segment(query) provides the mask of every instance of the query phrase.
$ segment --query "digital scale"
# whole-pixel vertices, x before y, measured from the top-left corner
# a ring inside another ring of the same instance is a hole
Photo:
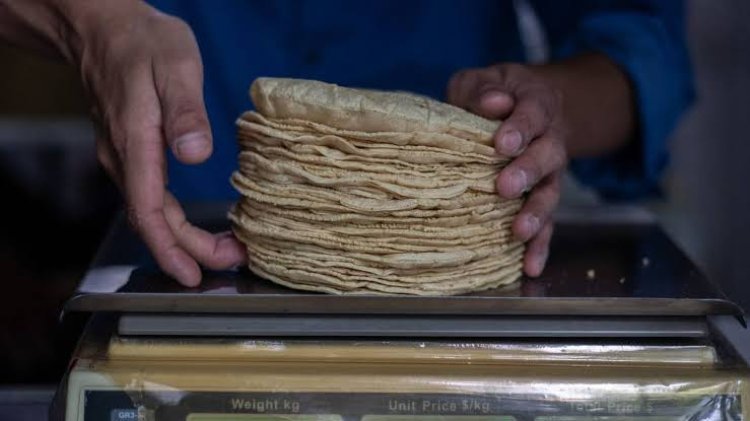
[[[162,421],[410,421],[745,420],[750,419],[750,336],[745,329],[742,311],[703,277],[646,212],[631,208],[589,208],[560,211],[548,267],[543,276],[494,290],[454,297],[338,296],[295,291],[258,278],[246,271],[207,273],[200,288],[186,289],[159,273],[142,244],[120,219],[106,238],[91,268],[64,311],[92,314],[53,407],[53,419],[69,421],[157,420]],[[227,229],[226,205],[205,205],[187,209],[190,219],[211,230]]]

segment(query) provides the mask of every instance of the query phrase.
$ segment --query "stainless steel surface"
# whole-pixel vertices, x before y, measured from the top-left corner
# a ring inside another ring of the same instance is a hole
[[[120,335],[157,336],[215,336],[222,337],[241,336],[264,337],[433,337],[448,338],[452,337],[497,338],[666,338],[701,338],[709,335],[705,319],[699,317],[643,318],[594,318],[572,317],[551,319],[543,317],[491,317],[389,316],[378,317],[351,315],[344,317],[336,315],[248,315],[238,316],[216,315],[188,316],[169,314],[130,314],[121,316],[118,327]]]
[[[508,287],[457,297],[336,296],[295,291],[258,278],[245,270],[229,272],[208,272],[200,288],[183,288],[156,269],[147,251],[134,234],[126,228],[122,218],[115,225],[76,295],[67,304],[65,311],[181,312],[213,313],[370,314],[473,315],[579,315],[690,316],[713,314],[741,315],[741,310],[722,295],[666,236],[641,210],[625,208],[592,208],[564,211],[558,223],[547,268],[541,278],[529,279]],[[226,229],[226,205],[189,206],[188,213],[193,221],[212,230]]]

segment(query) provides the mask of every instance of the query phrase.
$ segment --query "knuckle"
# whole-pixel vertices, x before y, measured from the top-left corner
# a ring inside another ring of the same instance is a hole
[[[524,142],[528,142],[530,140],[529,136],[533,134],[532,132],[533,124],[531,119],[527,113],[521,113],[523,114],[514,115],[513,117],[512,126],[521,133]]]
[[[511,90],[522,94],[518,91],[523,91],[524,87],[533,81],[530,78],[530,72],[525,65],[516,63],[502,63],[494,67],[494,72],[495,78]]]
[[[557,119],[560,109],[556,104],[554,98],[549,89],[546,85],[534,84],[524,86],[522,95],[527,101],[528,111],[534,115],[536,121],[542,126],[548,127]]]
[[[487,67],[474,68],[470,69],[471,75],[486,82],[497,81],[498,73],[494,67],[491,66]]]
[[[494,74],[494,78],[496,78],[500,83],[505,82],[508,78],[509,68],[507,67],[511,65],[503,64],[498,64],[491,67],[491,68]]]
[[[525,67],[517,63],[501,63],[494,66],[495,73],[504,78],[516,76],[524,71]]]

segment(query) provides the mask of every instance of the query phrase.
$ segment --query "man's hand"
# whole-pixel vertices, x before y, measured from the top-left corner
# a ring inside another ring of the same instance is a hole
[[[169,148],[178,160],[186,164],[199,164],[212,154],[212,138],[202,94],[203,75],[199,50],[191,30],[184,22],[161,13],[142,3],[118,2],[121,9],[117,15],[97,16],[93,10],[81,10],[81,19],[87,23],[79,27],[78,64],[86,87],[91,97],[97,129],[97,152],[100,162],[123,192],[126,199],[129,221],[144,240],[161,268],[184,285],[195,286],[202,280],[198,263],[212,269],[223,269],[242,263],[246,252],[234,238],[226,233],[213,235],[190,224],[179,204],[167,190],[165,148]],[[93,9],[102,6],[93,1]]]
[[[562,113],[562,93],[523,65],[507,64],[485,68],[464,70],[454,75],[448,85],[447,96],[448,102],[490,119],[502,119],[503,123],[494,135],[494,142],[497,153],[515,158],[501,172],[497,179],[497,191],[502,197],[510,199],[517,198],[528,192],[527,200],[511,227],[517,239],[528,243],[524,258],[524,272],[530,276],[538,276],[545,266],[553,225],[551,215],[558,202],[560,194],[560,178],[567,161],[565,144],[568,131]]]
[[[97,135],[97,153],[100,161],[126,197],[129,220],[144,240],[161,268],[184,285],[195,286],[202,280],[199,263],[211,269],[225,269],[241,263],[245,258],[244,248],[228,233],[213,235],[190,224],[178,202],[167,190],[165,149],[169,148],[178,160],[186,164],[199,164],[212,154],[211,133],[203,101],[202,84],[202,65],[196,41],[190,28],[181,20],[162,14],[141,1],[101,0],[88,2],[73,0],[34,0],[24,1],[0,0],[0,38],[53,55],[61,56],[77,66],[91,99]]]
[[[538,276],[544,268],[553,227],[551,215],[559,200],[560,178],[567,161],[567,156],[578,157],[600,156],[617,150],[633,139],[636,127],[636,116],[633,90],[629,81],[621,69],[603,55],[592,53],[578,56],[559,62],[535,66],[527,66],[516,64],[502,64],[479,69],[464,70],[454,75],[448,85],[447,96],[449,102],[490,119],[504,120],[494,137],[497,152],[515,158],[500,174],[497,181],[497,189],[500,195],[507,198],[516,198],[528,191],[527,200],[513,224],[513,232],[517,238],[528,243],[524,261],[524,272],[530,276]]]

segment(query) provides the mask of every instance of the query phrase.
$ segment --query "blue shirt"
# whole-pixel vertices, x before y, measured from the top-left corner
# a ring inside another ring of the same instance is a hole
[[[237,197],[228,182],[237,160],[234,119],[243,111],[252,108],[247,92],[252,81],[259,76],[290,77],[316,79],[348,86],[396,90],[407,90],[442,99],[449,76],[461,68],[485,66],[500,62],[525,62],[512,1],[482,0],[459,2],[452,0],[382,0],[370,2],[339,0],[312,1],[292,0],[229,0],[219,1],[155,0],[151,3],[164,12],[181,17],[194,29],[204,63],[206,103],[214,137],[214,155],[201,166],[183,166],[170,157],[169,168],[170,189],[181,200],[223,200]],[[658,179],[668,160],[666,139],[692,98],[692,80],[684,40],[683,3],[676,0],[531,1],[547,34],[552,60],[592,51],[605,53],[627,73],[636,92],[640,138],[618,152],[601,158],[572,161],[571,168],[581,181],[611,199],[632,199],[658,193]]]

